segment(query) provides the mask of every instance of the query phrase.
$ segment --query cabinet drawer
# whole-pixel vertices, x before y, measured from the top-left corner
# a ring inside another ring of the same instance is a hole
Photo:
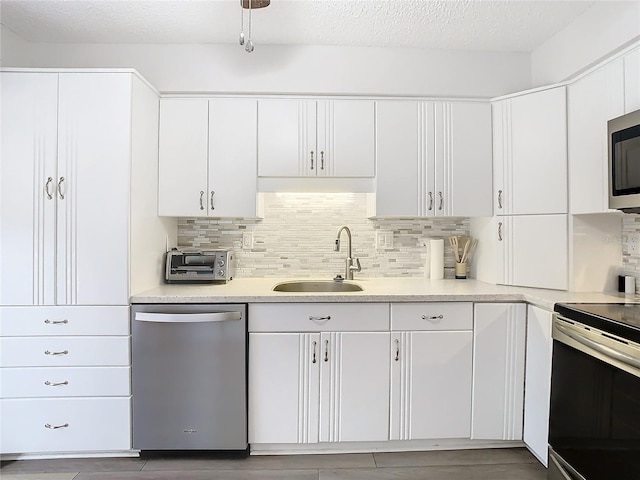
[[[308,332],[331,331],[389,331],[389,303],[351,303],[345,304],[319,303],[273,304],[249,304],[249,332]]]
[[[129,335],[129,306],[78,306],[62,307],[48,306],[46,307],[0,307],[0,336],[60,336],[83,335]]]
[[[36,453],[86,451],[130,450],[131,446],[131,419],[130,396],[121,398],[53,399],[9,399],[1,400],[2,422],[0,429],[0,437],[1,453]]]
[[[130,367],[41,367],[39,368],[0,368],[0,398],[70,397],[107,396],[130,396]]]
[[[12,337],[0,338],[0,366],[5,367],[28,367],[77,366],[126,366],[130,366],[129,337],[121,337]]]
[[[473,303],[395,303],[391,305],[391,328],[394,331],[409,330],[473,330]]]

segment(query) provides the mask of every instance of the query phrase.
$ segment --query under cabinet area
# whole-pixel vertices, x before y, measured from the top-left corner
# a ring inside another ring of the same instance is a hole
[[[391,305],[391,336],[392,344],[390,434],[390,440],[409,440],[443,438],[469,438],[471,425],[471,386],[472,374],[473,312],[471,303],[417,303],[395,304]]]
[[[373,177],[375,173],[375,100],[351,100],[347,99],[327,100],[299,99],[287,98],[285,99],[259,99],[258,104],[258,177]]]
[[[159,164],[159,216],[234,217],[257,217],[257,162],[256,153],[257,131],[257,100],[238,98],[163,98],[160,103]]]
[[[251,304],[249,310],[249,442],[253,444],[306,443],[356,441],[388,441],[389,381],[389,333],[388,304]]]

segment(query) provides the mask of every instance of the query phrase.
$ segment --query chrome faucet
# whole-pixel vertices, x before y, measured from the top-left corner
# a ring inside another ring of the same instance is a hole
[[[355,259],[357,267],[353,265],[352,251],[352,238],[350,229],[346,226],[342,226],[339,230],[335,242],[334,251],[340,251],[340,237],[342,232],[346,231],[348,239],[348,249],[347,256],[345,260],[346,265],[345,268],[345,279],[349,280],[353,280],[353,271],[360,272],[361,270],[361,265],[359,259]]]

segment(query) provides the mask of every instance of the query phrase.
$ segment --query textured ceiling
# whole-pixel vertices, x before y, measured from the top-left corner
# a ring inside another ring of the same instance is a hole
[[[255,44],[344,45],[525,52],[533,50],[589,8],[595,2],[579,1],[397,0],[271,0],[271,6],[252,12],[252,36]],[[241,18],[240,0],[1,0],[0,5],[0,19],[2,24],[24,39],[31,42],[96,43],[236,43],[239,35]]]

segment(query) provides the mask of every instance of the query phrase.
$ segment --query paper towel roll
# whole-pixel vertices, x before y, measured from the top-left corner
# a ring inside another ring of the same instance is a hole
[[[430,279],[444,279],[444,239],[430,239]]]

